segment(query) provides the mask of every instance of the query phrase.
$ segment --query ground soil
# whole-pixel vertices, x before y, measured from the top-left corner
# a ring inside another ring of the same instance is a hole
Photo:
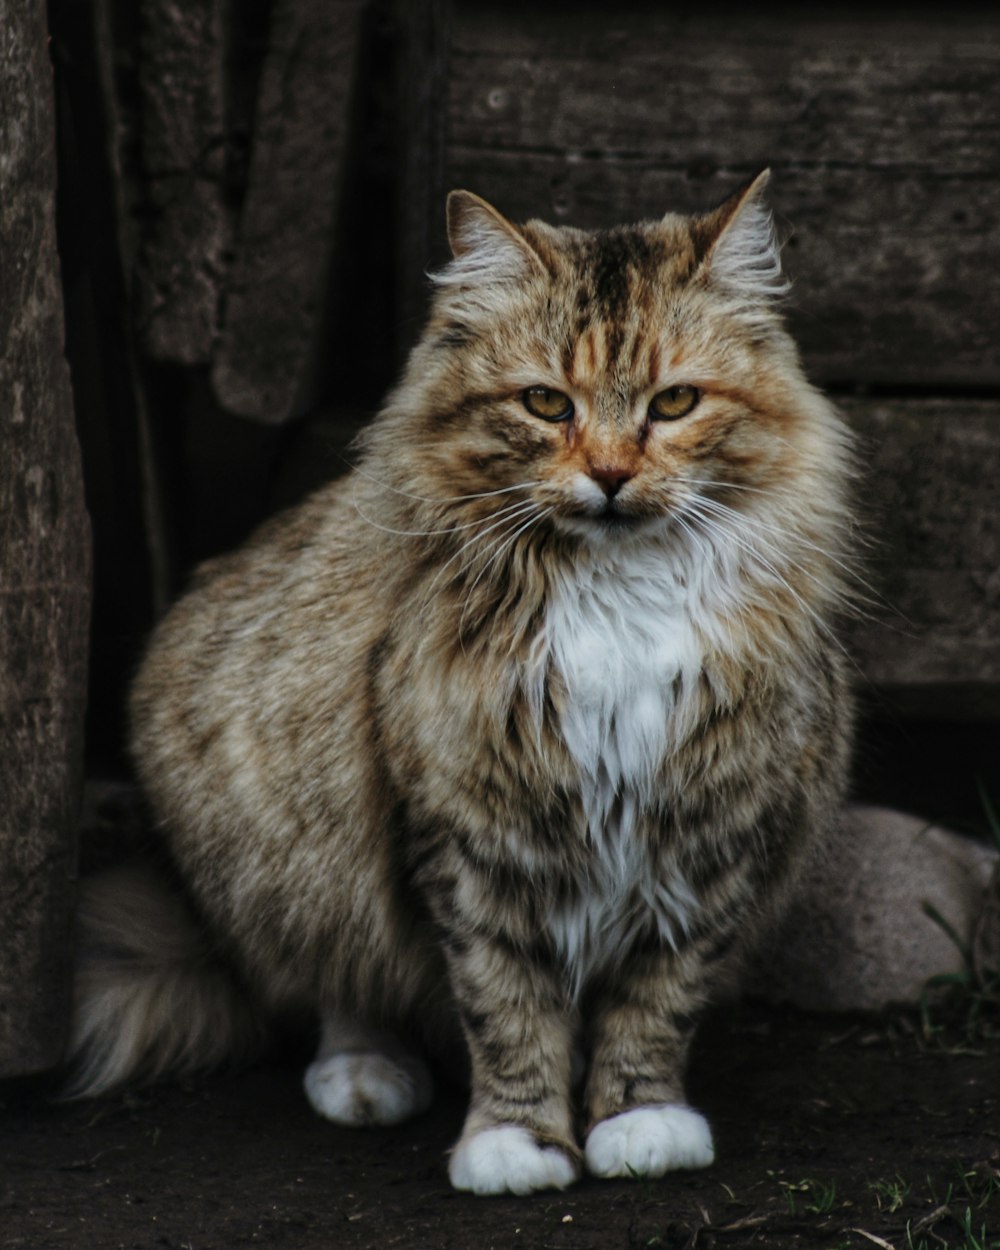
[[[400,1247],[410,1250],[616,1250],[620,1248],[781,1247],[1000,1248],[1000,1041],[961,1045],[949,1033],[928,1044],[915,1020],[903,1014],[877,1019],[809,1016],[751,1005],[726,1009],[702,1028],[690,1081],[692,1101],[707,1113],[716,1131],[717,1161],[713,1168],[654,1181],[582,1182],[564,1193],[485,1199],[455,1193],[446,1182],[446,1154],[462,1123],[462,1095],[446,1089],[427,1116],[395,1130],[343,1130],[315,1118],[301,1094],[299,1061],[282,1056],[243,1071],[84,1104],[55,1104],[44,1081],[0,1087],[0,1247],[172,1250],[233,1250],[246,1246],[323,1250]]]

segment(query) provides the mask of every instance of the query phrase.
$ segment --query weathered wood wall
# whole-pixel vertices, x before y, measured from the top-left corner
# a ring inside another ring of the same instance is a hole
[[[3,0],[0,19],[0,1077],[39,1070],[59,1060],[66,1028],[69,962],[86,672],[89,583],[89,538],[67,368],[63,353],[63,316],[55,238],[55,165],[51,75],[43,5],[37,0]]]
[[[469,184],[516,218],[533,215],[590,227],[712,205],[740,180],[767,164],[774,170],[773,199],[792,232],[784,259],[798,290],[792,322],[814,374],[825,383],[1000,387],[1000,362],[992,342],[1000,316],[1000,213],[996,163],[1000,145],[1000,27],[995,19],[967,20],[954,13],[907,22],[876,6],[845,21],[801,11],[719,18],[634,3],[575,12],[554,4],[534,6],[531,19],[513,19],[501,4],[461,5],[456,15],[447,124],[446,181]]]
[[[840,403],[859,434],[865,475],[861,502],[867,525],[867,575],[879,595],[853,627],[850,640],[867,688],[874,688],[901,714],[985,721],[1000,718],[1000,508],[996,480],[1000,457],[1000,403],[990,400],[946,399],[844,399]]]

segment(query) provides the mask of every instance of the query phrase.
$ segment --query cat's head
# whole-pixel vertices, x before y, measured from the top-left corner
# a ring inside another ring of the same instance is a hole
[[[835,460],[836,422],[805,379],[776,305],[785,288],[771,216],[764,200],[766,171],[711,212],[589,232],[532,221],[517,226],[468,191],[454,191],[448,199],[448,230],[453,259],[437,277],[434,310],[393,405],[405,414],[411,483],[422,495],[521,499],[535,507],[511,514],[601,543],[666,529],[690,519],[703,498],[727,497],[742,508],[750,492],[770,492],[806,465],[822,474],[822,460]]]

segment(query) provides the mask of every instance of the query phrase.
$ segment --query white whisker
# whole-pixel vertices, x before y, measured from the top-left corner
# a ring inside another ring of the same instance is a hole
[[[477,575],[475,579],[469,588],[470,595],[486,572],[492,565],[516,540],[519,536],[534,524],[542,520],[553,512],[553,508],[547,507],[537,511],[536,516],[529,516],[527,520],[521,524],[508,536],[499,536],[493,545],[495,549],[493,554]]]
[[[383,532],[399,536],[414,537],[429,537],[446,535],[475,528],[481,525],[484,520],[490,520],[497,516],[502,516],[523,506],[524,500],[509,505],[498,513],[492,513],[487,517],[436,529],[422,530],[406,530],[393,528],[382,524],[365,513],[355,497],[352,501],[355,510],[362,519],[375,528]]]
[[[862,578],[855,567],[829,550],[796,533],[793,540],[799,547],[817,554],[837,567],[845,574],[849,584],[862,588],[867,594],[863,595],[851,586],[851,602],[855,605],[865,603],[895,612],[893,606],[868,582]],[[702,496],[698,496],[698,505],[743,527],[747,527],[788,541],[788,532],[756,515],[738,512],[717,500]],[[822,584],[821,580],[803,564],[786,556],[788,564],[818,584]],[[858,613],[872,619],[871,614]]]
[[[674,519],[690,538],[695,545],[697,558],[707,567],[713,563],[713,558],[718,555],[709,537],[698,533],[682,514],[676,512]],[[739,650],[736,645],[729,614],[721,614],[720,616],[729,637],[732,654],[738,654]],[[736,615],[744,621],[747,615],[747,608],[745,604],[735,603],[730,607],[735,607]]]
[[[720,489],[730,489],[747,493],[753,493],[773,497],[775,491],[762,488],[749,486],[719,479],[692,478],[671,474],[670,482],[699,488],[708,487]]]
[[[499,535],[488,550],[493,552],[487,561],[479,571],[468,589],[459,623],[459,635],[461,639],[465,617],[471,603],[471,597],[480,581],[493,564],[514,544],[520,535],[539,523],[553,511],[552,507],[538,510],[536,515],[530,516],[514,529],[513,533]]]
[[[471,546],[480,541],[488,534],[507,523],[522,519],[537,507],[533,500],[523,500],[503,510],[499,520],[495,519],[496,513],[483,520],[493,520],[493,523],[480,530],[459,547],[452,555],[438,570],[428,587],[424,601],[426,603],[442,575]]]
[[[769,573],[773,580],[787,592],[820,632],[841,651],[857,671],[861,671],[847,649],[829,625],[810,603],[797,591],[777,567],[755,546],[732,528],[724,527],[711,515],[699,510],[697,505],[704,500],[690,500],[686,506],[687,515],[702,522],[711,531],[717,531],[722,541],[730,542]],[[738,513],[733,515],[740,518]]]
[[[492,490],[467,494],[434,498],[422,496],[402,489],[383,481],[357,465],[350,465],[353,473],[396,495],[422,503],[443,505],[491,497],[520,490],[530,489],[540,484],[538,480],[531,480]]]

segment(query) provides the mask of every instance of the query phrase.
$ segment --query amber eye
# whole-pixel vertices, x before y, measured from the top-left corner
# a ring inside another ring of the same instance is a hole
[[[533,415],[542,419],[555,422],[569,419],[573,414],[573,405],[571,399],[563,392],[542,386],[532,386],[522,392],[521,399],[526,409]]]
[[[649,405],[649,417],[655,420],[675,420],[689,414],[700,400],[700,392],[695,386],[679,385],[667,389],[654,396]]]

